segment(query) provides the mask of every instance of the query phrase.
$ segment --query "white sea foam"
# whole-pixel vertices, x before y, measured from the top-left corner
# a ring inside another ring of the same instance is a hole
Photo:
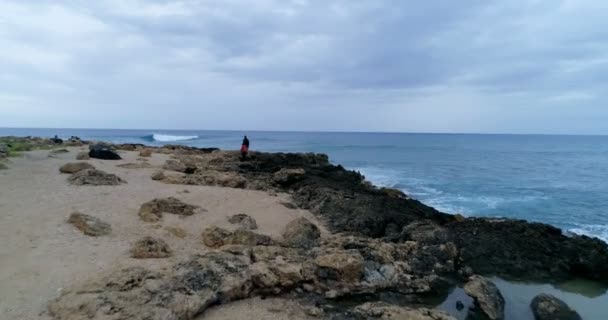
[[[367,180],[379,186],[392,188],[396,187],[399,182],[398,174],[400,174],[395,170],[387,169],[376,167],[361,167],[359,168],[354,168],[355,171],[358,171],[365,176]]]
[[[589,236],[591,237],[595,237],[604,241],[604,242],[608,242],[608,225],[597,225],[581,224],[577,224],[577,227],[567,230],[576,234]]]
[[[152,139],[156,141],[163,142],[184,141],[189,140],[193,140],[198,138],[198,136],[178,136],[172,135],[156,134],[156,133],[152,135]]]

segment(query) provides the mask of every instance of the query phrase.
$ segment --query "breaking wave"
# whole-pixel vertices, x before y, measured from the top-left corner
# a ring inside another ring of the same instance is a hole
[[[199,138],[200,137],[195,135],[193,136],[180,136],[174,135],[156,134],[156,133],[145,137],[144,138],[149,140],[161,142],[168,142],[183,141],[194,140]]]

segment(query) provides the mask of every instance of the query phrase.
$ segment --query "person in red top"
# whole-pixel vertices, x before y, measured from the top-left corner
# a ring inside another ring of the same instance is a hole
[[[244,136],[243,142],[242,143],[241,150],[242,160],[245,160],[247,156],[249,149],[250,142],[247,136]]]

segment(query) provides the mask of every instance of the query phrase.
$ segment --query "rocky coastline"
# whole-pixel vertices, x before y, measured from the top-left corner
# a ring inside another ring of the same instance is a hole
[[[212,226],[201,229],[201,242],[209,251],[174,263],[163,273],[139,267],[116,270],[76,285],[49,304],[49,314],[55,319],[192,319],[212,306],[255,296],[285,296],[300,302],[310,316],[325,319],[455,319],[425,303],[429,297],[445,296],[450,287],[461,285],[476,302],[467,319],[504,319],[504,300],[488,277],[534,281],[555,282],[576,278],[584,278],[608,284],[608,244],[594,238],[565,234],[559,229],[545,224],[498,218],[470,218],[442,213],[410,197],[399,190],[375,187],[361,174],[331,163],[326,155],[307,153],[274,153],[252,152],[244,162],[238,152],[173,145],[154,147],[138,144],[114,144],[82,141],[76,138],[65,141],[29,137],[0,139],[0,157],[7,158],[11,153],[43,148],[87,147],[78,157],[79,161],[90,159],[118,160],[122,152],[137,152],[141,159],[125,168],[147,167],[146,158],[153,154],[169,155],[169,159],[150,176],[150,180],[170,185],[193,186],[197,185],[266,191],[270,194],[287,193],[292,201],[284,205],[309,211],[329,230],[330,235],[322,237],[316,226],[305,219],[295,220],[286,227],[280,238],[272,238],[256,232],[256,222],[246,215],[233,218],[240,227],[235,232]],[[67,164],[57,169],[70,176],[67,183],[80,186],[115,185],[129,183],[128,179],[98,170],[86,162]],[[144,223],[159,221],[164,213],[186,216],[205,213],[199,208],[172,198],[143,203],[139,215]],[[134,248],[138,258],[163,258],[171,255],[171,249],[157,239],[144,238]],[[93,217],[73,216],[85,234],[102,234],[111,227]],[[552,297],[541,297],[531,304],[536,309],[549,305],[564,307]],[[562,318],[553,315],[555,319],[573,319],[575,312],[571,310]],[[534,314],[546,315],[548,311],[540,310]]]

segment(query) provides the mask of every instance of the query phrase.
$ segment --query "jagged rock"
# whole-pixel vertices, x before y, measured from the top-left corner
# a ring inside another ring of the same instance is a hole
[[[109,223],[104,222],[98,218],[88,215],[77,212],[73,212],[68,219],[68,223],[72,224],[86,235],[93,236],[101,236],[109,234],[111,231],[111,227]]]
[[[171,234],[179,238],[184,238],[188,235],[187,231],[179,227],[175,226],[168,226],[164,228]]]
[[[77,160],[88,160],[90,159],[89,152],[83,151],[84,152],[79,152],[76,157]]]
[[[301,168],[296,169],[281,169],[277,172],[273,174],[273,181],[280,185],[288,185],[298,181],[305,177],[306,171]]]
[[[152,150],[147,148],[142,150],[141,150],[139,154],[140,157],[150,157],[152,154]]]
[[[109,185],[118,185],[126,182],[114,174],[110,174],[100,170],[92,169],[85,169],[87,170],[80,171],[74,174],[68,178],[69,182],[74,185],[90,185],[94,186]]]
[[[375,319],[398,320],[455,320],[457,319],[444,312],[437,310],[427,309],[425,308],[415,309],[393,305],[381,302],[369,302],[358,306],[354,310],[353,314],[361,319]]]
[[[164,172],[160,170],[158,170],[153,173],[151,177],[152,180],[163,180],[165,177]]]
[[[494,283],[483,277],[479,276],[472,276],[464,287],[466,293],[475,300],[475,302],[490,320],[500,320],[504,319],[504,309],[505,301],[502,295]]]
[[[444,243],[448,242],[450,238],[448,230],[442,227],[431,221],[427,220],[414,222],[404,227],[401,234],[401,239],[405,240],[409,240],[419,242],[427,244],[437,244]]]
[[[73,163],[68,163],[60,167],[59,170],[62,173],[72,174],[85,170],[90,169],[94,169],[96,168],[92,165],[88,163],[84,162],[75,162]]]
[[[318,227],[307,219],[305,218],[299,218],[288,223],[283,232],[283,237],[286,243],[290,246],[295,247],[306,248],[310,248],[316,245],[320,237],[320,232]]]
[[[165,258],[171,256],[172,252],[169,247],[163,239],[150,237],[145,237],[137,241],[134,245],[131,251],[131,256],[138,259],[155,258]]]
[[[105,160],[121,160],[121,157],[116,152],[111,149],[111,145],[110,145],[103,143],[98,143],[96,144],[90,145],[89,148],[90,149],[89,154],[90,158],[93,158]]]
[[[168,198],[155,199],[145,203],[140,207],[139,215],[142,220],[148,222],[156,222],[162,219],[162,212],[176,214],[182,216],[189,216],[204,210],[197,206],[184,203],[176,198],[170,197]]]
[[[356,252],[342,251],[344,252],[338,252],[322,255],[317,257],[314,262],[319,267],[318,273],[321,277],[347,281],[359,281],[363,273],[363,266],[364,260],[360,253]]]
[[[567,304],[552,295],[546,294],[540,294],[533,299],[531,303],[531,307],[536,320],[582,320],[581,316],[575,311],[570,308]]]
[[[272,245],[273,243],[272,239],[266,235],[256,233],[249,230],[238,229],[230,234],[229,236],[225,238],[224,244],[243,245],[251,246],[262,245]]]
[[[235,224],[239,226],[240,228],[248,230],[253,230],[257,229],[257,224],[255,219],[245,214],[237,214],[232,216],[231,215],[228,219],[228,220],[231,224]]]
[[[211,227],[207,228],[203,231],[202,235],[203,243],[207,246],[213,248],[221,247],[225,242],[226,238],[231,235],[231,232],[225,229],[220,228],[216,226]]]

